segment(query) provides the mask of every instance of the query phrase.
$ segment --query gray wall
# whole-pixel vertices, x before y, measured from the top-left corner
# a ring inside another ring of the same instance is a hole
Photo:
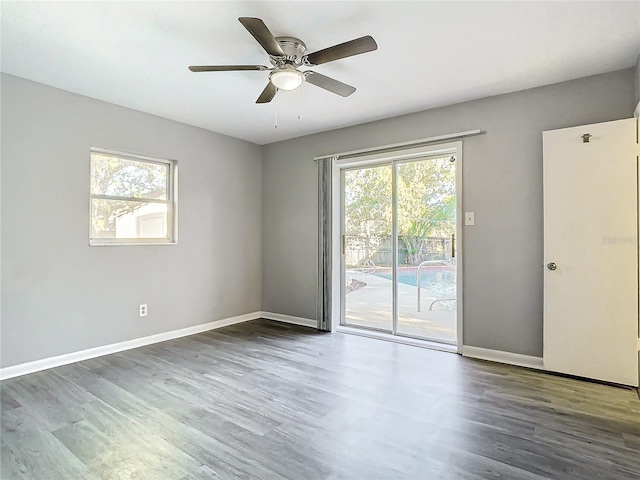
[[[190,326],[261,310],[261,151],[256,145],[10,76],[2,75],[1,93],[2,245],[2,367]],[[175,246],[140,246],[88,247],[89,148],[95,146],[179,160],[179,244]],[[138,304],[148,303],[149,317],[138,318]]]
[[[417,113],[263,146],[263,311],[315,319],[317,242],[316,165],[311,159],[315,156],[481,128],[486,134],[464,140],[464,210],[475,212],[476,225],[464,230],[464,343],[468,345],[536,356],[542,356],[543,260],[542,131],[632,117],[635,104],[634,69],[620,71]]]
[[[389,119],[260,147],[252,144],[3,74],[1,78],[1,271],[2,367],[195,325],[260,310],[308,318],[315,318],[316,256],[316,165],[311,159],[316,155],[374,146],[476,128],[487,133],[464,141],[464,209],[476,211],[476,225],[464,231],[465,277],[465,344],[537,356],[542,353],[542,130],[630,117],[640,93],[635,87],[640,71],[636,68]],[[179,245],[172,246],[88,247],[88,153],[91,145],[179,160]],[[139,318],[136,313],[140,302],[149,304],[149,317]]]

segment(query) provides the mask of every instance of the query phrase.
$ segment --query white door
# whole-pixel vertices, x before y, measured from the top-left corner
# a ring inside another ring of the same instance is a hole
[[[638,241],[637,237],[638,207],[638,169],[635,118],[544,132],[544,295],[544,366],[548,370],[627,385],[638,386]],[[582,139],[585,134],[590,135],[588,143]]]

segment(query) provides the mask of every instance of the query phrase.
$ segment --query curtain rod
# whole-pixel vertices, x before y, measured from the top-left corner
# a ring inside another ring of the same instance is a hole
[[[414,147],[428,144],[444,140],[449,140],[473,136],[479,135],[486,132],[484,132],[479,129],[431,137],[410,141],[391,144],[373,147],[350,151],[318,156],[312,160],[316,161],[327,158],[353,156],[361,154],[391,150],[407,147]]]

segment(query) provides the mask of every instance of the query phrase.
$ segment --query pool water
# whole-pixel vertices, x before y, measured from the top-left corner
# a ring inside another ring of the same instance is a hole
[[[437,298],[452,298],[456,297],[456,285],[455,272],[446,270],[431,270],[422,268],[421,273],[420,279],[421,287],[427,290]],[[398,282],[416,287],[417,283],[416,269],[406,271],[400,270],[398,276]],[[392,275],[390,271],[387,272],[377,272],[373,275],[388,279],[392,279]]]

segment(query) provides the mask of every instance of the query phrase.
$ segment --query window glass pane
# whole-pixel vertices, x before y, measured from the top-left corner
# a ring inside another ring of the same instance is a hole
[[[91,238],[159,238],[164,239],[168,238],[168,204],[130,201],[91,199]]]
[[[168,199],[168,173],[169,165],[124,159],[106,155],[93,153],[91,157],[91,194],[125,197],[159,199]]]

